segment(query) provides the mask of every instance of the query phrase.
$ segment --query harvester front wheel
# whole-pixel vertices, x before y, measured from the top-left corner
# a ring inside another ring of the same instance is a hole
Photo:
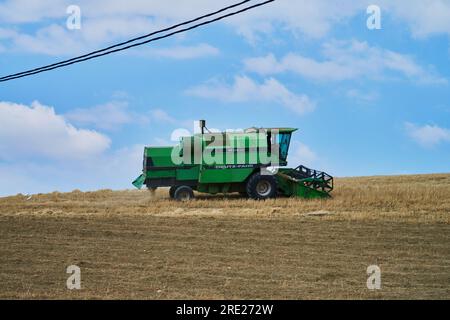
[[[180,186],[176,188],[174,192],[174,199],[178,201],[187,201],[193,199],[194,197],[193,189],[191,187],[187,186]]]
[[[256,173],[250,177],[247,183],[246,188],[248,196],[256,200],[262,200],[270,198],[274,198],[276,196],[277,188],[277,182],[274,176],[270,175],[261,175],[260,173]]]

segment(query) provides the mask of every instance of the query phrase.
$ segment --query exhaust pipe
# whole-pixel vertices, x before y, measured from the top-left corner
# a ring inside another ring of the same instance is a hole
[[[206,125],[206,121],[204,120],[199,120],[199,125],[202,136],[203,135],[205,131]]]

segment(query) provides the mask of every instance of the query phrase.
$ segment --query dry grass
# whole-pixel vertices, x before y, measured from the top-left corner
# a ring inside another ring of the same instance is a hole
[[[196,201],[184,203],[170,201],[166,190],[160,190],[153,197],[146,191],[110,191],[57,193],[0,198],[0,297],[5,298],[229,298],[306,298],[450,298],[450,174],[437,175],[351,178],[337,179],[333,199],[308,201],[300,199],[283,198],[262,202],[251,201],[234,196],[198,196]],[[74,292],[65,289],[65,268],[73,263],[82,267],[82,290]],[[382,290],[373,292],[366,288],[366,267],[376,263],[382,268]]]
[[[344,178],[336,179],[332,200],[307,200],[296,198],[281,198],[260,202],[245,199],[234,194],[226,196],[197,194],[197,200],[186,203],[179,203],[169,200],[168,189],[159,189],[153,197],[148,191],[138,191],[134,190],[120,191],[103,190],[85,193],[78,191],[67,193],[54,192],[49,194],[38,194],[31,197],[20,195],[0,199],[0,215],[72,216],[87,215],[92,216],[141,215],[176,216],[198,215],[207,216],[274,216],[285,217],[323,210],[334,214],[326,219],[339,220],[378,220],[383,219],[427,223],[450,223],[450,174],[437,174],[435,175],[421,175],[378,177]]]

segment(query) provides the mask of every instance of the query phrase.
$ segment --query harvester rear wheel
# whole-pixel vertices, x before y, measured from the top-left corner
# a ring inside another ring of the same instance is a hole
[[[194,197],[193,189],[191,187],[187,186],[180,186],[176,188],[174,192],[174,199],[178,201],[187,201],[193,199]]]
[[[277,192],[277,182],[274,176],[270,175],[261,175],[260,173],[256,173],[250,177],[247,183],[246,188],[248,196],[256,200],[262,200],[275,197]]]

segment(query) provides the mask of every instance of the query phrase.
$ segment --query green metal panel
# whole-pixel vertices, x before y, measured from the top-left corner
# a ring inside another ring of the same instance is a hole
[[[199,172],[200,166],[197,165],[190,168],[180,168],[176,170],[176,179],[181,181],[184,180],[198,180],[199,178]]]
[[[174,164],[171,159],[171,158],[173,147],[148,147],[146,148],[145,149],[145,156],[147,157],[151,157],[154,166],[157,167],[167,167],[174,166]]]
[[[176,168],[172,168],[174,169],[160,170],[149,170],[145,172],[146,177],[150,179],[163,178],[167,178],[176,177],[176,172],[177,172]]]
[[[200,172],[199,183],[231,183],[242,182],[246,180],[248,176],[250,176],[255,168],[251,167],[249,168],[241,168],[219,169],[202,169]]]
[[[153,179],[158,178],[167,178],[174,177],[178,180],[198,180],[199,174],[199,166],[192,167],[185,168],[181,167],[175,167],[172,169],[168,169],[162,170],[155,168],[155,170],[150,170],[146,171],[146,177]]]
[[[241,192],[245,191],[245,188],[242,183],[222,183],[218,184],[198,184],[197,189],[197,191],[205,193],[209,193],[213,194],[222,193]]]

